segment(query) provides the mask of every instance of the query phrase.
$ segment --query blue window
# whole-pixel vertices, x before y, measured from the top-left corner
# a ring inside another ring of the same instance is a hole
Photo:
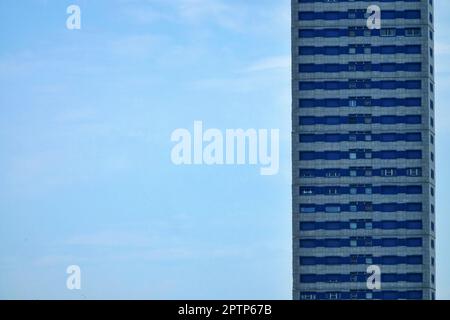
[[[421,89],[421,83],[420,81],[408,80],[410,81],[405,81],[405,88],[408,89]]]
[[[423,280],[423,278],[422,274],[418,273],[411,273],[406,275],[406,281],[409,282],[422,282]]]
[[[336,116],[332,117],[334,116],[328,116],[330,117],[325,117],[324,120],[324,124],[331,125],[337,125],[341,123],[341,118]]]
[[[298,17],[299,20],[314,20],[316,17],[315,13],[313,12],[299,12]]]
[[[299,90],[312,90],[316,89],[316,84],[312,82],[300,82],[299,85]]]
[[[400,46],[392,45],[376,46],[372,46],[366,44],[366,45],[335,46],[313,47],[315,46],[300,46],[298,49],[298,55],[332,55],[355,54],[388,54],[390,55],[402,53],[405,54],[421,54],[421,45],[410,45]]]
[[[421,17],[421,12],[418,10],[408,10],[404,11],[403,15],[405,19],[420,19]]]
[[[339,29],[325,29],[323,33],[324,37],[339,37],[340,35],[341,34]]]
[[[407,194],[422,194],[422,186],[407,186],[405,192]]]
[[[315,240],[300,240],[300,247],[305,248],[314,248],[316,245]]]
[[[406,258],[406,263],[409,264],[414,265],[421,264],[423,263],[423,259],[422,256],[409,256],[407,257]]]
[[[316,158],[316,154],[315,156],[314,152],[300,152],[300,154],[299,159],[302,160],[315,160]]]
[[[386,239],[382,239],[382,241],[381,246],[384,247],[393,247],[397,246],[397,239],[393,238],[384,238]]]
[[[421,70],[421,64],[419,63],[405,63],[404,66],[404,71],[416,72],[420,72]]]
[[[351,62],[347,64],[299,64],[299,72],[306,73],[325,72],[334,73],[346,71],[368,71],[393,72],[400,71],[413,72],[417,72],[421,71],[421,63],[388,63],[374,64],[367,62]],[[398,81],[388,82],[381,82],[382,88],[384,86],[390,89],[398,88]],[[339,86],[342,84],[330,83],[330,86]],[[332,47],[330,47],[331,52]],[[335,50],[338,51],[338,48]]]
[[[394,291],[386,291],[382,293],[382,299],[387,300],[395,300],[399,298],[399,296],[398,292]]]
[[[381,46],[380,49],[380,53],[385,54],[395,54],[397,51],[397,47],[393,45],[389,46]]]
[[[395,274],[384,273],[386,274],[382,274],[381,277],[382,282],[397,282],[398,278],[399,275]]]
[[[421,52],[421,46],[417,45],[408,45],[404,47],[404,53],[409,54],[420,54]]]
[[[395,212],[397,209],[397,204],[395,203],[382,203],[384,204],[379,204],[377,207],[378,211],[383,212]]]
[[[399,261],[398,257],[394,256],[386,256],[382,258],[382,264],[387,265],[394,265],[398,264],[398,259]]]
[[[388,10],[382,10],[382,19],[396,19],[397,15],[396,16],[396,11]]]
[[[299,4],[300,3],[344,3],[348,2],[365,1],[363,0],[297,0]],[[403,1],[401,0],[379,0],[382,2],[398,2]],[[422,0],[403,0],[404,3],[405,2],[419,2]],[[429,0],[430,5],[432,5],[432,0]]]
[[[311,108],[315,107],[317,103],[316,100],[312,99],[300,99],[299,102],[299,107],[302,108]]]
[[[421,116],[419,115],[408,115],[406,116],[405,117],[405,123],[410,124],[421,124]]]
[[[341,87],[341,83],[337,81],[328,81],[324,83],[324,89],[329,90],[339,90]]]
[[[300,282],[303,283],[312,283],[316,282],[316,276],[311,274],[302,274],[300,277]]]
[[[418,220],[419,221],[407,221],[405,227],[407,229],[416,230],[418,230],[422,229],[422,221]]]
[[[397,157],[397,152],[392,150],[393,151],[390,150],[386,151],[380,151],[380,158],[383,159],[396,159]]]
[[[389,230],[397,229],[397,222],[395,221],[383,221],[382,224],[382,229]]]
[[[417,37],[421,36],[421,29],[419,28],[406,28],[404,31],[405,36],[408,37]]]
[[[406,152],[406,159],[421,159],[422,157],[422,152],[419,150],[409,150],[407,151]]]
[[[312,178],[316,176],[316,171],[312,169],[313,170],[304,169],[300,169],[300,171],[299,176],[305,178]]]
[[[422,102],[421,98],[407,98],[403,100],[404,105],[407,106],[415,106],[420,107],[422,103]]]
[[[383,142],[390,142],[397,141],[398,139],[398,135],[394,133],[385,133],[380,135],[379,140]]]
[[[313,257],[300,257],[300,265],[314,265],[316,264],[315,260],[317,260]]]
[[[422,141],[422,137],[421,133],[407,133],[406,136],[406,141]]]
[[[385,80],[387,81],[381,81],[380,84],[380,88],[383,89],[396,89],[397,87],[397,81],[391,81]],[[391,71],[395,71],[395,68],[391,70]]]
[[[299,47],[299,55],[314,55],[315,53],[315,48],[313,47]]]
[[[347,12],[334,11],[318,12],[309,12],[303,11],[298,13],[298,18],[300,21],[321,20],[329,20],[352,19],[361,19],[365,18],[365,10],[350,10]],[[384,10],[381,15],[382,19],[420,19],[420,11],[416,10],[397,11],[391,10]],[[335,0],[329,0],[323,2],[338,2]]]
[[[300,205],[300,212],[303,213],[315,213],[316,211],[316,209],[314,205]]]
[[[326,230],[339,230],[343,229],[341,223],[339,222],[330,222],[326,223],[326,224],[324,228]],[[340,208],[339,209],[340,211]]]
[[[341,208],[340,205],[336,204],[338,205],[327,205],[325,208],[325,212],[330,213],[337,213],[341,212]]]
[[[333,248],[337,247],[341,247],[341,240],[339,239],[325,239],[324,242],[324,246],[326,247]]]
[[[316,121],[315,117],[300,117],[299,120],[299,124],[302,125],[314,125],[315,123],[315,119]]]
[[[418,212],[422,211],[422,203],[407,203],[405,209],[405,211],[412,212]]]
[[[323,139],[324,141],[329,142],[338,142],[342,141],[345,136],[338,134],[327,134],[329,135],[325,135],[325,139]]]
[[[422,245],[422,239],[420,238],[408,238],[410,239],[406,239],[406,245],[409,247],[421,247]]]
[[[397,116],[380,116],[379,119],[380,119],[379,123],[384,124],[396,124],[397,122]]]
[[[326,47],[324,51],[324,54],[329,55],[339,55],[341,52],[341,48],[336,46],[337,47]]]
[[[340,257],[327,257],[326,260],[326,264],[331,265],[337,265],[342,263],[342,258]]]
[[[301,143],[302,142],[306,143],[309,142],[315,142],[317,140],[315,135],[307,134],[303,135],[300,135],[299,139]]]
[[[396,186],[384,186],[380,187],[380,193],[383,194],[397,194],[398,192],[398,190]]]
[[[303,38],[307,38],[314,37],[315,35],[315,31],[311,29],[300,29],[299,32],[299,37]]]
[[[313,222],[302,222],[300,225],[300,230],[306,231],[315,230],[316,228],[315,223]]]

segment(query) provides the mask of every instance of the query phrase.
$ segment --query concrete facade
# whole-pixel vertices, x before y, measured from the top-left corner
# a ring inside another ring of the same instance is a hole
[[[293,212],[293,299],[389,299],[397,296],[401,299],[420,299],[434,299],[436,278],[435,271],[435,205],[434,122],[434,83],[433,4],[431,0],[411,1],[393,1],[305,0],[292,0],[292,88],[293,104],[292,108]],[[397,36],[387,37],[377,36],[301,37],[298,30],[341,29],[356,27],[368,30],[366,23],[367,18],[321,19],[300,20],[299,12],[340,12],[347,13],[351,10],[365,10],[371,5],[378,5],[383,12],[404,12],[410,10],[420,10],[420,19],[382,18],[382,28],[421,28],[420,36]],[[328,90],[324,89],[300,90],[299,82],[348,81],[352,79],[379,81],[390,81],[421,80],[421,88],[384,90],[376,88]],[[368,265],[379,265],[383,274],[421,274],[421,281],[398,281],[382,280],[381,291],[370,291],[363,280],[334,280],[302,281],[302,276],[314,275],[318,276],[327,275],[352,275],[365,273]],[[355,202],[372,204],[399,203],[422,203],[422,212],[409,212],[398,210],[394,212],[384,212],[373,210],[305,213],[300,211],[302,205],[350,204]],[[421,123],[413,124],[403,123],[387,124],[370,122],[364,123],[354,123],[301,125],[298,117],[316,117],[339,116],[346,118],[350,115],[365,115],[369,118],[391,115],[421,115]],[[368,105],[300,108],[300,99],[354,99],[354,97],[370,97],[371,101],[386,98],[406,99],[421,97],[421,105],[387,107],[374,104]],[[355,62],[369,62],[373,65],[392,63],[398,64],[421,63],[421,71],[374,71],[369,68],[364,71],[318,72],[301,72],[298,64],[311,64],[318,65],[331,64],[348,65]],[[370,136],[386,133],[413,133],[421,133],[421,141],[373,141],[371,137],[366,141],[314,142],[300,142],[300,135],[339,134],[366,134]],[[421,45],[420,52],[412,54],[400,53],[388,54],[374,53],[370,49],[361,53],[342,52],[338,54],[300,54],[299,47],[352,47],[356,44],[370,47]],[[381,186],[420,186],[421,194],[378,194],[371,191],[366,194],[339,193],[321,194],[301,193],[302,188],[332,187],[355,188],[367,187],[371,190]],[[348,151],[364,149],[369,158],[326,160],[300,160],[301,152]],[[355,238],[367,239],[368,246],[316,247],[300,247],[300,240],[311,239],[351,239]],[[390,228],[380,229],[370,227],[351,229],[350,223],[357,220],[373,223],[392,221],[422,221],[421,229]],[[352,176],[340,173],[327,176],[300,174],[301,170],[348,169],[352,168],[367,168],[371,173],[366,176]],[[377,159],[371,154],[383,150],[399,151],[422,150],[421,159]],[[359,258],[356,263],[301,263],[299,258],[342,257],[356,257],[370,257],[362,264]],[[373,239],[403,239],[420,237],[423,246],[377,246],[370,243]],[[299,230],[302,222],[314,223],[337,222],[349,223],[349,228],[330,230]],[[395,263],[376,263],[372,261],[386,256],[393,257],[422,256],[421,264]],[[404,169],[421,168],[419,176],[403,175],[384,176],[373,174],[376,170],[390,168],[397,172]]]

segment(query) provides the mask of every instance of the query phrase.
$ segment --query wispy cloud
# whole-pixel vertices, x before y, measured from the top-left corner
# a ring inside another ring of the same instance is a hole
[[[156,52],[162,45],[163,40],[161,37],[148,34],[144,34],[140,35],[132,35],[124,37],[117,38],[111,41],[110,48],[110,53],[126,57],[141,58],[148,58],[151,54]]]
[[[94,233],[75,236],[67,240],[67,244],[71,245],[86,246],[98,246],[115,247],[119,246],[134,247],[146,247],[154,245],[158,239],[150,236],[132,232],[116,231],[102,231]]]
[[[202,19],[206,17],[213,18],[221,18],[225,16],[230,12],[232,8],[227,4],[221,1],[217,0],[179,0],[177,5],[178,11],[181,16],[193,21],[194,20]]]
[[[291,57],[288,55],[284,55],[282,56],[278,56],[265,58],[257,61],[253,64],[246,68],[245,70],[249,72],[254,72],[271,70],[276,69],[284,69],[288,70],[290,68],[291,64]]]
[[[163,21],[172,23],[196,25],[206,30],[213,26],[217,26],[224,29],[242,33],[257,33],[272,32],[276,29],[283,28],[289,28],[290,14],[289,7],[291,3],[287,0],[272,2],[267,2],[263,5],[258,1],[235,1],[213,0],[148,0],[147,2],[131,1],[122,1],[123,6],[123,11],[135,22],[145,24],[152,24]]]
[[[438,55],[450,55],[450,44],[446,43],[445,43],[440,42],[435,44],[435,53]]]

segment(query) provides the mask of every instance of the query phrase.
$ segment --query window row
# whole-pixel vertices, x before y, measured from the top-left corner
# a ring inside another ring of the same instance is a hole
[[[350,97],[347,99],[332,98],[326,99],[299,99],[299,108],[312,108],[321,107],[325,108],[348,107],[369,107],[373,106],[386,107],[422,107],[422,99],[417,97],[405,98],[373,98],[369,96],[364,96],[362,97]]]
[[[335,3],[354,2],[367,2],[367,0],[297,0],[299,4],[300,3]],[[422,0],[376,0],[379,2],[388,2],[386,3],[395,2],[419,2]]]
[[[311,186],[299,187],[299,192],[300,196],[328,195],[332,196],[335,195],[344,195],[351,194],[349,195],[366,194],[370,195],[373,194],[393,195],[400,194],[423,194],[422,186],[418,185],[406,185],[402,186],[390,185],[375,186],[368,184],[370,185],[361,185],[339,186]]]
[[[306,256],[301,256],[299,259],[299,264],[303,266],[326,265],[359,265],[357,264],[372,265],[374,264],[379,265],[398,265],[402,264],[411,265],[423,265],[423,257],[420,255],[398,256],[383,256],[361,255],[352,255],[350,256],[328,256],[324,257]]]
[[[369,44],[355,44],[347,46],[325,46],[321,47],[311,46],[298,46],[298,55],[335,55],[358,54],[421,54],[421,45],[393,45],[373,46]]]
[[[299,142],[303,143],[326,142],[334,143],[341,142],[360,142],[364,141],[368,142],[372,141],[381,142],[395,142],[399,141],[414,142],[422,141],[422,135],[420,132],[416,133],[386,133],[374,134],[370,132],[354,132],[356,133],[342,134],[300,134],[299,137]]]
[[[373,300],[371,299],[380,300],[423,300],[423,292],[419,290],[411,290],[409,291],[359,291],[337,292],[300,292],[300,300]],[[326,2],[327,0],[321,0]],[[328,0],[330,2],[333,0]]]
[[[315,204],[299,204],[300,213],[324,213],[359,212],[422,212],[423,208],[422,203],[382,203],[374,204],[371,202],[353,202],[346,204],[325,204],[321,205]]]
[[[335,168],[329,169],[299,169],[299,177],[304,178],[324,178],[357,177],[398,177],[402,176],[413,177],[422,177],[422,168],[377,168],[375,169],[371,167],[353,167],[346,169]]]
[[[370,220],[363,221],[337,221],[315,222],[300,222],[300,231],[306,231],[325,230],[329,231],[342,230],[371,230],[375,229],[386,230],[397,230],[401,229],[410,230],[422,230],[423,226],[422,221],[418,220],[402,221],[378,221],[374,222]]]
[[[342,81],[299,81],[299,91],[320,90],[332,90],[355,89],[373,89],[390,90],[403,89],[416,90],[422,88],[422,82],[419,80],[408,80],[404,81],[390,80],[382,80],[378,81],[369,79],[354,79],[356,80]]]
[[[360,273],[342,274],[300,274],[300,283],[349,283],[347,282],[353,283],[362,282],[366,283],[370,275],[364,273],[358,272]],[[423,282],[423,277],[421,273],[408,273],[404,274],[398,273],[382,273],[381,276],[381,282],[384,283],[400,282],[419,283]]]
[[[408,150],[404,151],[390,150],[377,151],[367,150],[357,150],[348,152],[344,151],[325,151],[321,152],[307,151],[299,151],[299,161],[326,160],[344,160],[346,159],[355,160],[384,159],[382,160],[399,159],[422,159],[422,150]]]
[[[312,125],[332,125],[355,124],[383,124],[387,125],[400,124],[422,124],[422,119],[421,115],[403,115],[405,116],[389,115],[373,116],[370,114],[351,114],[347,116],[322,116],[318,117],[314,116],[303,116],[299,117],[299,125],[305,126]]]
[[[422,247],[422,238],[381,238],[363,237],[358,238],[342,239],[303,239],[299,240],[300,248],[331,248],[354,247]]]
[[[366,9],[351,9],[347,11],[327,11],[323,12],[307,11],[302,11],[298,12],[298,20],[301,21],[324,20],[335,20],[358,19],[366,19],[372,15],[371,13],[368,13]],[[406,10],[402,11],[388,10],[381,10],[381,19],[389,20],[390,19],[421,19],[421,10]]]
[[[374,29],[372,30],[365,27],[350,27],[346,28],[334,28],[312,29],[299,29],[298,34],[298,38],[310,38],[323,37],[327,38],[350,37],[394,37],[398,36],[411,37],[419,37],[422,35],[421,28],[390,28]]]
[[[301,73],[320,73],[318,72],[326,73],[349,72],[396,72],[400,71],[409,72],[422,72],[422,63],[379,63],[379,64],[368,62],[351,62],[347,64],[299,64],[298,71]]]

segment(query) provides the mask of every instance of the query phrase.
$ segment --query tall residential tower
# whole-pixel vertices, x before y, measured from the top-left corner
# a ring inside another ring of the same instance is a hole
[[[293,299],[435,299],[435,170],[433,12],[433,0],[292,0],[293,122]],[[368,266],[378,266],[381,271],[381,290],[372,290],[367,284]],[[381,22],[380,28],[372,22]]]

